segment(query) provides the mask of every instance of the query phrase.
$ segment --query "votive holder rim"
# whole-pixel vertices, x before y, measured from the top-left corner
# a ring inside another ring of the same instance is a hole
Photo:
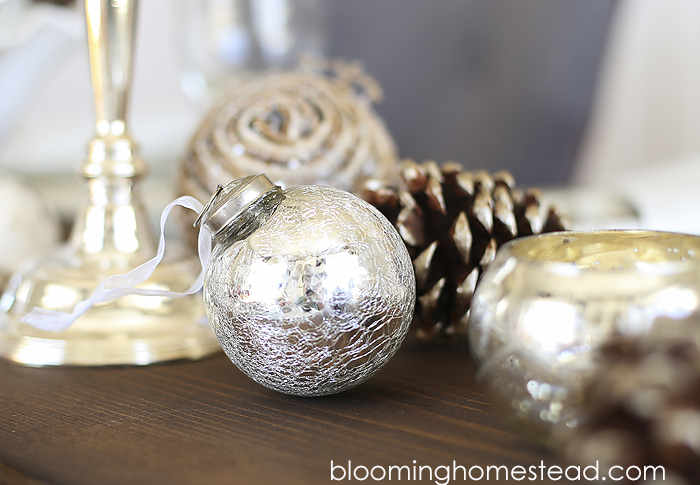
[[[517,260],[518,264],[524,265],[547,272],[565,274],[596,274],[608,276],[612,274],[652,274],[665,275],[680,274],[693,271],[700,271],[700,235],[668,231],[640,229],[606,229],[602,230],[587,230],[561,231],[531,235],[515,239],[507,242],[499,249],[496,258],[502,258],[504,254]],[[527,244],[532,244],[533,239],[541,240],[543,245],[548,241],[560,241],[566,238],[593,236],[612,237],[620,235],[640,236],[666,236],[693,239],[697,241],[698,252],[697,258],[678,261],[653,261],[647,262],[641,261],[627,267],[611,269],[603,268],[592,269],[578,265],[575,261],[571,262],[556,260],[535,259],[517,251],[516,247]]]

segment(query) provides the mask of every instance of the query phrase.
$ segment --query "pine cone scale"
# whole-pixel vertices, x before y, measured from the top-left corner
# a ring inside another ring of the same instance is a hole
[[[460,253],[463,261],[469,261],[473,242],[472,232],[471,231],[466,214],[462,211],[460,212],[455,221],[450,232],[455,245]]]
[[[422,252],[413,261],[417,284],[418,287],[425,287],[432,264],[433,257],[438,246],[438,242],[434,241]]]

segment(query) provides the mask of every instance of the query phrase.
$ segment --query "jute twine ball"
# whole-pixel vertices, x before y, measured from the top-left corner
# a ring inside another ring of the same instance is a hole
[[[193,136],[180,171],[179,192],[206,201],[218,184],[224,185],[233,180],[252,174],[265,173],[274,182],[284,187],[314,184],[332,186],[354,192],[367,178],[392,179],[397,166],[397,153],[394,141],[371,104],[381,99],[383,93],[377,82],[363,71],[359,64],[339,61],[307,62],[294,71],[270,72],[244,78],[232,83],[225,96],[208,113]]]

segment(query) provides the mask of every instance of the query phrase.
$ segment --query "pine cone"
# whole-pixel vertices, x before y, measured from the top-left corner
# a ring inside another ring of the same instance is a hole
[[[516,237],[566,229],[566,224],[553,209],[545,209],[540,202],[541,194],[536,188],[523,193],[516,190],[514,180],[510,173],[503,171],[490,175],[484,171],[473,172],[465,171],[456,162],[448,162],[440,168],[434,161],[427,161],[420,166],[410,159],[401,163],[400,171],[403,184],[399,187],[388,187],[375,179],[364,184],[363,197],[374,205],[394,224],[407,246],[414,263],[416,275],[418,299],[414,321],[419,339],[430,340],[435,337],[450,338],[466,332],[471,299],[477,282],[485,266],[493,260],[498,247]]]
[[[664,466],[666,483],[689,485],[700,483],[700,316],[681,322],[666,319],[656,322],[651,332],[635,341],[617,344],[604,350],[605,357],[603,370],[587,389],[581,424],[573,430],[564,430],[560,438],[570,461],[588,466],[599,460],[601,475],[612,466],[639,467],[643,472],[646,467]],[[615,477],[625,473],[616,468],[613,472]],[[638,472],[632,468],[631,476],[635,477]],[[661,473],[657,469],[657,480]]]

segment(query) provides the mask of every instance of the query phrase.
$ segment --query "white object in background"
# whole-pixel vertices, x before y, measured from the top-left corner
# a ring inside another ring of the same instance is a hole
[[[28,0],[0,0],[0,47],[12,42],[24,28],[26,12],[29,3]]]
[[[700,202],[700,152],[695,154],[644,166],[611,172],[605,182],[578,185],[556,190],[546,190],[547,199],[570,219],[574,230],[611,229],[643,229],[657,231],[667,231],[700,235],[700,218],[697,213]]]
[[[31,103],[36,91],[51,71],[62,59],[64,54],[82,44],[84,27],[71,10],[51,5],[34,5],[30,7],[23,2],[0,0],[0,44],[0,144],[8,137],[13,127],[23,117],[23,112]]]
[[[692,234],[700,234],[700,218],[697,213],[700,202],[700,152],[636,169],[630,169],[615,177],[613,185],[617,190],[635,209],[639,216],[639,228],[653,230],[678,232]]]
[[[231,77],[245,71],[273,68],[283,68],[293,66],[301,55],[324,56],[327,45],[326,0],[180,0],[178,11],[178,29],[183,59],[183,70],[181,78],[182,89],[192,100],[204,106],[209,106],[225,89]]]
[[[555,207],[569,221],[572,230],[579,231],[613,229],[634,229],[640,226],[639,214],[629,201],[621,195],[617,189],[606,187],[598,187],[588,185],[543,189],[543,200]]]
[[[598,90],[590,125],[575,172],[575,181],[598,184],[608,184],[618,174],[630,175],[639,167],[653,165],[688,154],[700,153],[700,3],[696,0],[622,0],[618,6],[610,34],[609,44],[604,58]]]
[[[26,101],[13,117],[7,136],[0,143],[0,168],[26,174],[41,174],[74,172],[80,167],[86,156],[85,144],[94,134],[94,116],[83,12],[78,8],[52,7],[56,15],[52,15],[25,41],[0,52],[0,63],[7,54],[14,57],[13,65],[6,67],[10,73],[18,73],[34,62],[39,64],[27,87]],[[178,3],[168,0],[150,0],[141,2],[137,18],[139,29],[135,49],[134,83],[128,116],[132,132],[143,148],[141,152],[153,171],[171,171],[185,147],[202,113],[187,100],[179,85],[180,66],[174,17]],[[16,53],[47,33],[56,36],[56,44],[41,43],[39,51],[21,56]],[[4,108],[10,100],[6,92],[0,90],[0,118],[4,117]],[[32,5],[28,13],[37,8],[46,5]],[[71,29],[74,24],[78,27],[75,36]],[[69,30],[55,30],[59,24]]]
[[[57,244],[59,237],[59,225],[53,213],[48,208],[44,200],[38,192],[14,176],[4,173],[0,173],[0,277],[19,270],[22,265],[35,258],[45,255]]]

